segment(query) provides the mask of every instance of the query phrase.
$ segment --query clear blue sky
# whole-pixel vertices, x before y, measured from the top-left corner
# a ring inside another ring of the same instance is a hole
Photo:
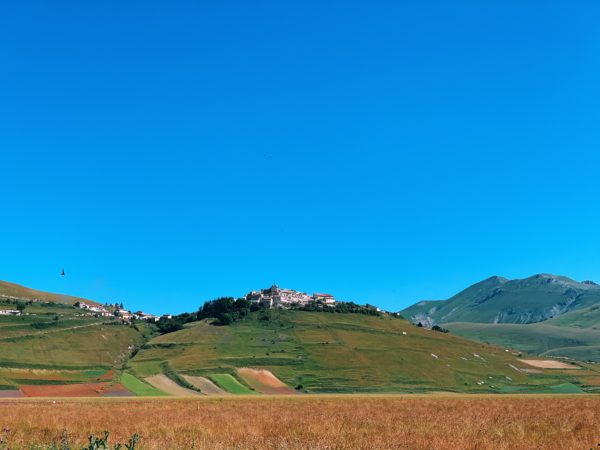
[[[0,224],[0,278],[41,289],[112,301],[158,313],[194,310],[205,300],[223,295],[237,296],[272,283],[301,290],[331,292],[338,297],[398,310],[420,299],[445,298],[491,274],[522,278],[541,271],[600,281],[600,4],[595,1],[458,1],[158,2],[154,1],[52,2],[5,2],[0,8],[0,187],[2,213]]]

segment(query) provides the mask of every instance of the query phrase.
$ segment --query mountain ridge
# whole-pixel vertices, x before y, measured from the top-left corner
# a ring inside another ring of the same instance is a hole
[[[600,304],[600,285],[588,280],[579,282],[565,276],[540,273],[527,278],[510,280],[499,276],[492,276],[470,286],[446,300],[421,301],[401,311],[403,315],[415,323],[421,322],[425,326],[451,322],[494,323],[512,323],[521,324],[536,323],[555,318],[569,312]]]

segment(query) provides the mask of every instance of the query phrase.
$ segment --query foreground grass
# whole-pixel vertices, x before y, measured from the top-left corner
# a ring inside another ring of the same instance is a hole
[[[0,404],[0,427],[9,429],[8,440],[11,449],[27,448],[40,443],[59,442],[65,428],[72,443],[85,443],[88,435],[109,430],[114,441],[124,441],[135,432],[141,433],[141,449],[176,449],[191,448],[214,449],[230,448],[245,449],[348,449],[397,448],[418,449],[449,448],[456,449],[479,448],[493,449],[512,448],[553,448],[568,449],[596,447],[600,439],[600,398],[589,396],[535,396],[511,397],[423,396],[386,397],[362,396],[305,396],[290,398],[248,397],[220,399],[182,400],[157,399],[121,400],[82,400],[49,402],[37,401],[5,401]]]

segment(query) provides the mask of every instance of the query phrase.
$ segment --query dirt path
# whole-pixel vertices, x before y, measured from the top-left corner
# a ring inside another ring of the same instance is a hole
[[[220,388],[207,378],[198,376],[185,376],[184,374],[183,378],[191,384],[195,386],[200,389],[203,394],[208,395],[231,395],[230,393]]]
[[[534,367],[548,369],[580,369],[580,367],[576,365],[572,365],[564,362],[553,360],[532,360],[520,359],[519,361]]]
[[[269,395],[293,395],[298,394],[298,392],[284,383],[268,370],[264,369],[241,368],[237,369],[238,375],[249,385],[257,391]]]
[[[160,374],[149,377],[145,379],[146,381],[156,388],[171,395],[180,397],[199,396],[202,395],[195,391],[180,386],[164,374]]]

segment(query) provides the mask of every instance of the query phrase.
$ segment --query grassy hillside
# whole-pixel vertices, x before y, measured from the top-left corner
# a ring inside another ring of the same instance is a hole
[[[540,322],[576,310],[600,304],[600,286],[590,282],[577,282],[566,277],[541,274],[525,279],[509,280],[499,277],[492,277],[474,285],[445,301],[420,302],[400,312],[415,322],[420,321],[425,324],[456,322],[497,323],[517,323],[524,324]]]
[[[548,320],[545,323],[553,325],[566,327],[585,328],[597,329],[600,330],[600,303],[599,305],[595,305],[585,308],[574,310]]]
[[[60,303],[72,305],[80,301],[84,301],[91,304],[94,304],[98,303],[87,299],[60,294],[50,293],[36,290],[12,283],[4,281],[0,281],[0,298],[7,298],[25,300],[35,300],[39,301]]]
[[[78,309],[68,305],[51,303],[35,303],[27,305],[22,316],[0,316],[0,388],[15,388],[20,385],[59,384],[83,382],[98,378],[107,372],[119,368],[129,357],[133,348],[143,343],[142,334],[132,327],[121,325],[110,319],[100,319],[83,313]],[[6,301],[0,301],[0,307],[6,307]]]
[[[593,373],[581,370],[567,373],[529,373],[517,369],[524,367],[517,357],[501,348],[466,340],[457,336],[415,327],[403,319],[347,314],[316,313],[293,311],[270,311],[268,315],[264,313],[254,313],[245,320],[223,327],[214,326],[205,321],[189,324],[183,330],[161,336],[150,341],[129,363],[130,368],[138,378],[160,373],[165,361],[175,371],[181,374],[212,377],[216,374],[236,375],[235,369],[243,367],[264,368],[270,370],[288,385],[310,392],[390,392],[394,391],[413,392],[440,390],[478,392],[499,392],[522,389],[546,391],[563,383],[578,383],[576,376]]]
[[[598,351],[600,340],[600,330],[586,329],[558,326],[546,322],[535,324],[522,325],[514,324],[485,324],[457,322],[443,325],[453,333],[467,338],[520,350],[536,355],[568,357],[584,361],[600,361]]]

